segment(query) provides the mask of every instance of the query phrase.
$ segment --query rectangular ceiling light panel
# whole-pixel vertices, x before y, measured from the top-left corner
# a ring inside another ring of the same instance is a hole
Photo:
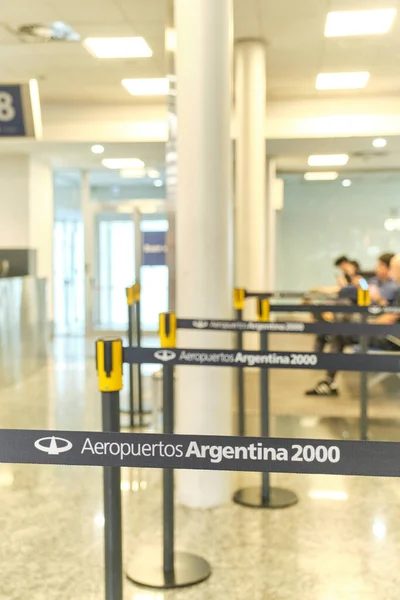
[[[120,170],[129,169],[140,169],[145,166],[143,161],[137,158],[119,158],[113,159],[103,159],[102,162],[103,166],[110,169],[116,169]]]
[[[304,179],[307,181],[329,181],[336,180],[338,177],[338,172],[332,172],[306,172],[304,175]]]
[[[343,166],[347,164],[349,157],[347,154],[337,154],[333,155],[312,155],[308,157],[308,165],[313,167],[334,166]]]
[[[120,172],[120,177],[123,179],[141,179],[146,177],[147,173],[145,168],[138,168],[136,169],[122,169]]]
[[[115,38],[86,38],[83,43],[86,49],[97,58],[105,59],[120,58],[137,58],[152,57],[152,51],[146,42],[143,37],[117,37]]]
[[[316,83],[316,90],[333,90],[356,89],[361,89],[365,87],[370,77],[370,72],[345,72],[343,73],[321,73],[317,76]]]
[[[126,79],[122,80],[122,84],[131,95],[138,96],[165,95],[168,93],[169,85],[168,80],[164,78],[150,78],[148,79]]]
[[[388,32],[392,24],[396,14],[396,8],[388,8],[384,9],[351,11],[337,11],[328,13],[326,21],[325,32],[325,37],[338,37],[364,35],[384,34]]]

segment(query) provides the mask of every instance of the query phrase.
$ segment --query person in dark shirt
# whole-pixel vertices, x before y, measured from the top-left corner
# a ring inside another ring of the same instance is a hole
[[[375,272],[377,272],[375,276],[369,280],[370,292],[372,301],[382,305],[391,304],[394,299],[399,286],[390,276],[390,263],[395,254],[391,253],[383,253],[378,259]]]
[[[352,278],[360,271],[360,266],[359,261],[351,260],[345,256],[341,256],[334,261],[334,266],[340,269],[341,275],[337,275],[337,282],[340,287],[343,287],[350,283]]]
[[[315,387],[306,391],[306,395],[321,396],[338,396],[339,392],[335,384],[337,372],[327,372],[325,379],[317,383]],[[393,282],[397,283],[397,287],[392,300],[391,306],[396,307],[400,307],[400,253],[393,256],[390,262],[390,276]],[[384,337],[374,337],[368,338],[368,347],[386,351],[400,351],[400,344],[390,336]],[[346,346],[357,344],[359,343],[359,338],[354,336],[347,336],[339,335],[333,337],[331,349],[332,353],[341,353]],[[375,324],[394,324],[400,322],[400,313],[387,313],[376,318]]]
[[[360,273],[360,266],[358,261],[351,261],[345,257],[341,257],[334,263],[336,267],[338,263],[342,265],[345,270],[342,282],[343,283],[342,287],[338,286],[337,291],[337,297],[341,300],[347,300],[353,304],[357,304],[358,290],[358,282],[361,276]],[[314,349],[315,352],[323,352],[326,346],[331,340],[331,335],[319,334],[316,338]],[[333,316],[330,314],[325,316],[316,314],[317,320],[332,320]],[[342,263],[345,259],[346,263]]]

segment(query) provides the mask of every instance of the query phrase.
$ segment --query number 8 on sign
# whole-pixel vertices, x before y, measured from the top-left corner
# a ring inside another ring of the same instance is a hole
[[[13,105],[13,99],[12,95],[7,92],[2,91],[4,92],[0,92],[0,122],[8,122],[13,120],[16,114],[15,109]]]

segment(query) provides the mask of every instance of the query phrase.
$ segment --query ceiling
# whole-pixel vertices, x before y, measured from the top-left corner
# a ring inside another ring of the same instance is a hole
[[[268,45],[268,97],[274,100],[303,98],[395,95],[400,92],[400,0],[235,0],[235,38],[248,37],[263,37]],[[388,8],[398,8],[398,14],[389,33],[384,35],[347,38],[324,38],[325,17],[330,10],[354,10]],[[315,90],[315,80],[318,72],[344,72],[347,71],[370,71],[371,75],[370,81],[364,90],[344,92],[323,92]]]
[[[125,77],[161,77],[165,76],[164,33],[168,0],[45,0],[15,0],[2,3],[0,19],[0,79],[1,83],[20,82],[36,76],[38,80],[43,104],[82,105],[125,105],[135,103],[165,103],[165,97],[132,98],[120,83]],[[268,100],[278,101],[322,98],[377,97],[400,95],[400,0],[233,0],[235,41],[245,38],[263,38],[267,44],[267,60]],[[391,137],[385,150],[374,149],[370,138],[315,139],[309,140],[267,140],[267,153],[277,157],[278,171],[292,173],[307,171],[308,154],[345,152],[351,154],[350,163],[340,171],[389,170],[400,169],[400,138]],[[21,24],[48,23],[57,20],[67,22],[84,38],[90,36],[143,36],[153,50],[153,57],[133,60],[98,60],[91,56],[79,42],[27,43],[21,41],[15,32]],[[91,154],[90,143],[59,143],[0,140],[0,153],[21,153],[34,154],[50,162],[57,169],[83,168],[96,172],[105,185],[122,185],[118,174],[103,170],[100,156]],[[386,35],[351,38],[324,38],[325,15],[331,10],[377,8],[397,7],[398,14],[390,32]],[[345,71],[369,69],[372,78],[365,89],[351,92],[316,92],[315,77],[320,71]],[[165,145],[161,143],[108,143],[104,156],[109,158],[138,157],[145,161],[147,167],[163,171],[165,163]]]
[[[35,76],[39,81],[42,102],[85,103],[113,103],[126,104],[134,101],[121,84],[122,78],[161,77],[165,75],[164,56],[165,0],[67,0],[16,0],[9,3],[2,3],[0,31],[0,77],[2,82],[26,80]],[[118,60],[99,60],[90,55],[80,42],[21,43],[13,32],[22,24],[47,23],[56,21],[67,22],[82,38],[143,35],[153,51],[153,57],[144,59]],[[139,100],[147,103],[148,98]]]
[[[148,98],[134,99],[122,88],[121,79],[132,77],[161,77],[165,76],[164,39],[167,0],[49,0],[16,0],[2,3],[0,29],[0,80],[4,82],[23,81],[35,76],[39,81],[43,103],[71,103],[120,104],[148,102]],[[268,43],[268,97],[273,100],[324,97],[395,95],[400,92],[400,0],[234,0],[234,24],[235,38],[254,37],[262,38]],[[90,36],[143,36],[153,50],[153,57],[133,60],[98,60],[91,56],[79,42],[22,43],[14,32],[21,24],[46,23],[58,20],[68,23],[84,38]],[[357,38],[324,38],[324,25],[328,10],[389,7],[399,8],[399,14],[390,32],[386,35]],[[319,71],[370,70],[372,79],[364,90],[353,92],[316,92],[315,78]]]

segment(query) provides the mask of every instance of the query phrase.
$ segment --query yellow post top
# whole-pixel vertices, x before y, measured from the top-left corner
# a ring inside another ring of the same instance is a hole
[[[127,305],[131,306],[140,300],[141,288],[140,283],[137,283],[132,286],[126,289]]]
[[[357,298],[357,302],[358,306],[370,306],[371,303],[370,292],[369,290],[364,290],[360,288],[358,289]]]
[[[120,338],[105,340],[98,340],[96,343],[96,362],[98,377],[98,385],[99,391],[104,392],[120,391],[123,387],[123,346]]]
[[[177,326],[176,315],[173,313],[161,313],[159,317],[159,335],[160,339],[161,347],[166,348],[172,348],[176,347],[176,334]]]
[[[245,290],[241,288],[235,288],[233,291],[233,305],[235,310],[243,310],[245,305]]]
[[[270,303],[268,298],[257,298],[257,310],[258,320],[264,322],[269,322],[270,318]]]

